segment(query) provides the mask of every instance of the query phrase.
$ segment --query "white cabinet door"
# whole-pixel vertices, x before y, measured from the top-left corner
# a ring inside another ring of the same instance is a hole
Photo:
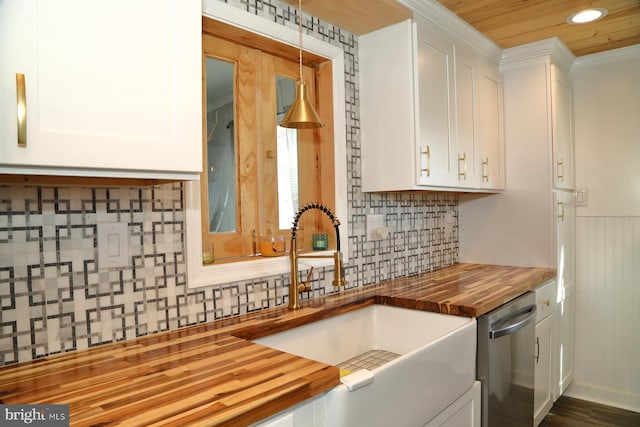
[[[418,189],[429,186],[439,186],[456,187],[457,177],[452,168],[454,154],[453,111],[453,42],[437,32],[431,32],[423,22],[409,20],[363,35],[359,40],[362,153],[362,191],[385,191]]]
[[[549,411],[553,403],[554,379],[554,358],[553,345],[555,338],[555,314],[552,314],[536,324],[535,361],[534,411],[534,426],[538,426]]]
[[[479,169],[483,188],[505,190],[505,167],[503,113],[503,102],[502,79],[497,66],[481,62],[478,68],[478,92],[477,101],[479,136],[479,154],[480,164]]]
[[[558,344],[556,349],[558,365],[558,383],[555,397],[560,396],[566,389],[573,379],[575,323],[575,250],[574,246],[575,240],[575,197],[573,192],[563,191],[556,191],[555,195],[557,211],[556,226],[557,250],[557,269],[558,287],[557,302]]]
[[[571,84],[568,75],[561,70],[556,66],[552,64],[550,69],[551,79],[551,97],[552,127],[554,174],[554,187],[562,189],[575,189],[574,175],[573,158],[574,149],[572,124],[572,97]]]
[[[573,287],[575,282],[575,196],[574,192],[564,191],[555,191],[556,211],[556,252],[557,260],[556,264],[558,281],[558,287],[559,297],[562,296],[563,289]],[[561,301],[560,297],[557,301]]]
[[[480,427],[481,423],[481,383],[477,380],[472,387],[449,406],[423,427]]]
[[[558,363],[558,381],[555,393],[556,398],[560,396],[564,392],[574,379],[574,354],[575,320],[575,287],[565,287],[562,300],[558,305],[557,314],[558,334],[556,350]]]
[[[455,49],[455,136],[455,153],[453,170],[461,187],[481,187],[479,160],[480,145],[479,140],[479,106],[478,102],[479,62],[479,57],[468,48],[456,44]]]
[[[0,4],[0,143],[0,164],[4,163],[9,159],[14,157],[21,151],[18,147],[18,128],[17,83],[16,74],[27,75],[26,82],[29,86],[27,107],[30,107],[32,98],[36,93],[36,86],[31,85],[31,76],[35,75],[37,68],[34,59],[36,44],[36,21],[37,3],[32,0],[2,0]],[[29,113],[27,125],[35,119]],[[30,136],[29,132],[26,136]]]
[[[322,427],[326,426],[326,416],[327,408],[325,395],[321,394],[296,405],[266,419],[251,425],[253,427]]]
[[[459,187],[494,189],[505,189],[504,157],[504,145],[502,115],[503,108],[502,95],[502,80],[497,65],[492,64],[462,45],[455,45],[455,52],[455,128],[456,132],[455,145],[454,171],[458,177]]]
[[[201,168],[201,2],[197,0],[151,0],[98,2],[79,0],[4,0],[1,5],[0,35],[3,61],[0,66],[0,79],[3,131],[0,147],[0,173],[39,173],[65,175],[164,177],[178,176],[196,178]],[[15,73],[24,74],[26,83],[27,125],[27,143],[23,148],[15,144],[16,124],[16,104]]]
[[[421,158],[422,166],[418,178],[418,185],[453,186],[458,186],[457,163],[457,153],[455,147],[455,137],[453,125],[454,115],[454,44],[451,39],[429,27],[428,23],[417,20],[417,105],[416,116],[418,145],[422,154]]]
[[[423,168],[428,168],[429,159],[426,154],[420,157],[420,147],[416,144],[415,129],[415,107],[414,44],[415,26],[410,19],[362,36],[359,41],[361,135],[362,145],[361,151],[362,161],[362,191],[378,191],[403,190],[416,187],[416,174],[423,173],[428,178],[428,170],[421,172],[420,160],[424,163]]]

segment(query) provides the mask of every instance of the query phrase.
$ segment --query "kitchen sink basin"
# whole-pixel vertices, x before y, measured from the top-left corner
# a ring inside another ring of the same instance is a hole
[[[342,384],[326,393],[326,425],[337,426],[365,425],[369,426],[410,425],[422,425],[434,417],[473,385],[475,379],[476,319],[381,305],[374,305],[258,339],[253,342],[306,358],[341,367]]]

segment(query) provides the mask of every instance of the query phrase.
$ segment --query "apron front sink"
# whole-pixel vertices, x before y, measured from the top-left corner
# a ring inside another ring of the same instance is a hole
[[[476,319],[382,305],[374,305],[254,340],[252,342],[327,364],[341,367],[342,384],[326,393],[326,425],[337,426],[367,425],[372,426],[405,425],[421,425],[429,421],[472,386],[475,379]]]

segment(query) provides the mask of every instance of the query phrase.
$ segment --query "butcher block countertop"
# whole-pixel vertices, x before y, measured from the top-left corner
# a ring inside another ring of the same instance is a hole
[[[247,340],[260,337],[373,304],[383,304],[471,317],[479,316],[556,276],[555,269],[496,266],[473,264],[457,264],[431,272],[349,290],[303,302],[301,310],[289,311],[286,306],[88,349],[63,354],[0,369],[0,402],[6,404],[69,404],[71,426],[145,425],[245,425],[258,421],[339,385],[339,368],[270,349]]]

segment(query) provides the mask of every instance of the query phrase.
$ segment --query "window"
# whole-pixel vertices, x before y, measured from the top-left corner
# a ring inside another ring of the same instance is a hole
[[[293,101],[299,70],[297,58],[280,51],[273,52],[272,42],[260,47],[217,37],[226,27],[211,23],[203,36],[204,68],[203,134],[203,173],[200,180],[203,249],[212,247],[214,263],[243,261],[261,254],[258,239],[272,235],[283,238],[288,245],[292,218],[301,205],[312,202],[322,203],[335,210],[333,134],[328,130],[295,130],[278,127],[277,123]],[[315,64],[303,66],[303,73],[310,95],[325,123],[332,123],[331,97],[321,94],[332,90],[331,79],[323,76],[331,75],[331,61],[314,56]],[[318,231],[329,232],[331,245],[335,245],[331,224],[325,216],[314,213],[304,217],[298,240],[299,249],[311,247],[311,234]]]
[[[332,114],[333,118],[325,121],[325,127],[318,130],[323,147],[333,151],[334,170],[327,172],[334,177],[335,183],[333,190],[336,215],[343,223],[341,237],[341,246],[344,261],[348,263],[349,247],[348,234],[345,230],[347,213],[346,135],[345,88],[345,52],[340,48],[304,35],[305,63],[316,64],[316,81],[321,87],[317,91],[321,114]],[[194,288],[257,278],[290,272],[289,257],[251,257],[244,261],[232,262],[218,262],[208,265],[202,264],[202,214],[200,181],[188,181],[184,183],[185,206],[185,237],[187,280],[189,288]],[[299,34],[296,30],[248,13],[221,2],[203,2],[203,33],[216,35],[227,40],[243,40],[244,45],[253,44],[263,50],[268,47],[271,53],[287,51],[289,60],[296,61]],[[301,268],[331,266],[332,260],[308,259],[301,263]],[[323,90],[322,85],[329,89]]]

